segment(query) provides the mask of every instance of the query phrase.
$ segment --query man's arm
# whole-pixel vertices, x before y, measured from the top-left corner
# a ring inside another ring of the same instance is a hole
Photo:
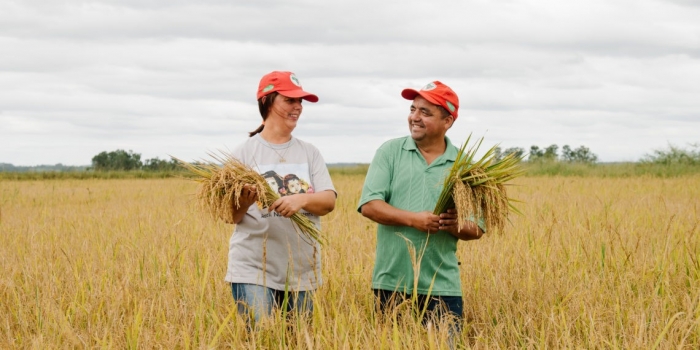
[[[381,200],[373,200],[362,205],[361,210],[362,215],[380,224],[392,226],[406,226],[411,227],[423,232],[430,233],[436,233],[439,229],[439,223],[440,217],[428,211],[418,212],[412,212],[396,208]]]

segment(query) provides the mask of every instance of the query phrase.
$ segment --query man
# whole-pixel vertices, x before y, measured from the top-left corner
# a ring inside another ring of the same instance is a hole
[[[458,325],[463,316],[463,303],[456,249],[458,240],[479,239],[485,231],[472,221],[458,228],[456,212],[453,208],[437,216],[432,213],[441,191],[444,178],[454,163],[458,150],[445,135],[457,118],[459,103],[457,96],[452,89],[438,81],[428,84],[419,91],[408,89],[403,90],[401,95],[412,102],[408,119],[410,136],[389,140],[378,149],[367,173],[358,210],[364,216],[378,223],[376,258],[372,281],[372,288],[383,311],[407,299],[417,300],[420,308],[427,307],[427,311],[441,318],[445,311],[457,318]],[[414,267],[420,270],[414,275]]]

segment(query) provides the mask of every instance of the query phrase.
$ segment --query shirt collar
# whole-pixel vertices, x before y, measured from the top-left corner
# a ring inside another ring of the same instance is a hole
[[[445,135],[446,148],[445,152],[430,165],[439,165],[444,163],[448,161],[454,162],[456,159],[458,150],[451,142],[451,140]],[[404,150],[414,151],[418,152],[418,149],[416,145],[414,140],[409,136],[407,136],[403,146]]]

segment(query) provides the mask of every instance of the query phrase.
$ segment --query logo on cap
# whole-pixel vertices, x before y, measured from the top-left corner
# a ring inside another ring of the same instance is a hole
[[[450,111],[450,112],[454,112],[455,111],[455,107],[450,101],[446,101],[446,103]]]
[[[274,87],[273,83],[268,85],[261,91],[264,93],[269,91],[273,89]]]
[[[294,73],[290,74],[290,79],[294,85],[301,87],[301,85],[297,77],[296,77]]]
[[[428,84],[424,86],[421,90],[425,91],[429,91],[435,89],[436,87],[437,86],[433,83],[428,83]]]

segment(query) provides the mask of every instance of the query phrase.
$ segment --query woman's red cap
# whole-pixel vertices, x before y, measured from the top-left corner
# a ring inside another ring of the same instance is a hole
[[[294,73],[286,71],[274,71],[267,74],[260,80],[257,96],[257,100],[270,93],[275,91],[284,96],[294,98],[301,98],[314,103],[318,101],[318,97],[315,95],[303,90],[299,81]]]

